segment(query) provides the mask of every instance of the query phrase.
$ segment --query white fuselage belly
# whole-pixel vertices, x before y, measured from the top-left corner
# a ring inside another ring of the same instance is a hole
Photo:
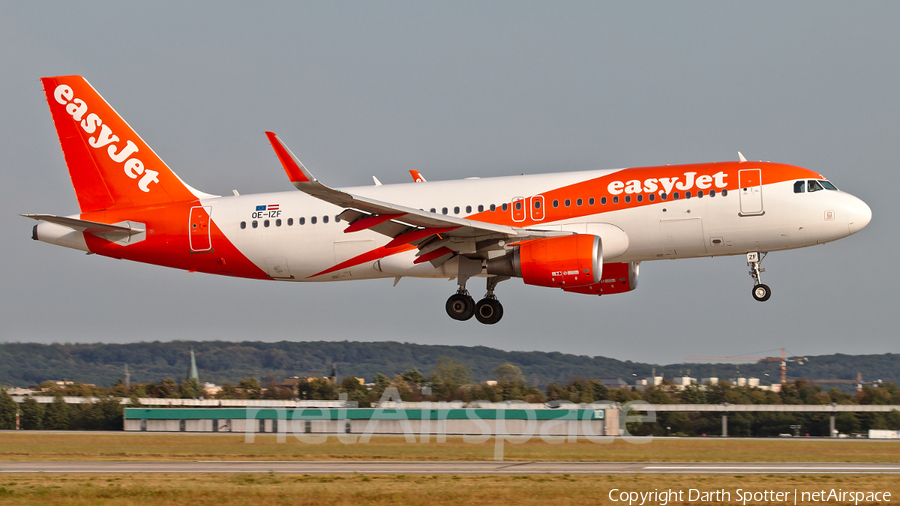
[[[603,262],[622,262],[742,254],[752,251],[772,251],[803,247],[835,240],[853,233],[847,218],[858,199],[840,191],[795,194],[789,181],[761,186],[761,214],[741,215],[741,190],[699,198],[661,201],[635,208],[621,209],[610,201],[602,205],[598,198],[591,208],[595,213],[575,218],[541,222],[528,227],[558,229],[584,233],[586,224],[612,224],[627,234],[627,249],[614,257],[605,257]],[[234,245],[261,269],[272,274],[275,265],[280,269],[275,279],[299,281],[325,281],[409,276],[420,277],[456,277],[456,263],[452,260],[437,268],[426,262],[414,265],[415,251],[407,251],[368,261],[319,276],[313,276],[347,260],[385,245],[391,238],[369,230],[344,234],[347,223],[334,218],[344,210],[298,191],[205,199],[202,204],[211,208],[211,218]],[[616,172],[612,171],[579,172],[360,187],[343,189],[348,193],[425,210],[448,208],[448,214],[460,217],[476,214],[479,204],[488,209],[494,203],[497,213],[513,213],[512,206],[503,212],[501,205],[517,198],[535,195],[549,187],[562,187]],[[277,204],[279,210],[255,215],[257,206]],[[586,194],[582,206],[589,206]]]

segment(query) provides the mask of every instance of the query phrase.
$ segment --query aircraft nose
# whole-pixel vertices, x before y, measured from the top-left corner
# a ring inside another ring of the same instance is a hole
[[[867,226],[871,220],[872,216],[872,212],[870,208],[866,203],[855,197],[855,202],[849,207],[850,217],[849,224],[850,234],[853,234],[861,230]]]

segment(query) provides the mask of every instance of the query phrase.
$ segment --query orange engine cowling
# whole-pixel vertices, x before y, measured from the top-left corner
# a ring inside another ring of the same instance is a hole
[[[489,260],[487,268],[489,274],[505,275],[519,277],[527,284],[548,287],[575,287],[588,286],[600,282],[603,267],[601,242],[599,236],[584,234],[573,235],[534,240],[521,243],[511,255]]]
[[[622,293],[634,290],[637,286],[638,282],[640,262],[630,262],[626,263],[609,263],[604,265],[600,282],[586,286],[572,287],[568,287],[564,288],[565,291],[585,294],[596,295]]]

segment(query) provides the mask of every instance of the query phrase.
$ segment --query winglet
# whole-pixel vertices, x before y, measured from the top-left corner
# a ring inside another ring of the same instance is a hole
[[[291,182],[295,184],[302,183],[316,182],[317,181],[305,167],[283,143],[274,132],[267,131],[266,134],[281,163]]]

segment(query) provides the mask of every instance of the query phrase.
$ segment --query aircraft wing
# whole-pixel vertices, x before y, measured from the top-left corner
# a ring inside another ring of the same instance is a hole
[[[434,213],[344,192],[324,185],[315,178],[273,132],[265,132],[293,185],[305,193],[345,209],[339,216],[351,224],[344,232],[352,232],[369,229],[394,238],[389,245],[416,244],[420,249],[420,258],[436,250],[426,246],[436,239],[442,242],[442,246],[459,253],[476,254],[480,250],[501,249],[510,243],[536,238],[569,235],[569,232],[528,229],[488,223]],[[497,241],[495,245],[487,244],[477,245],[492,240]]]

